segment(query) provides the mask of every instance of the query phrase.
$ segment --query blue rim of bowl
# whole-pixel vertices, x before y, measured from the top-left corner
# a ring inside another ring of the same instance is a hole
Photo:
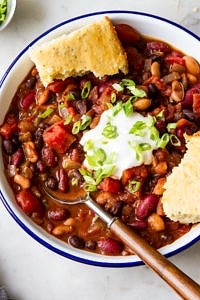
[[[26,46],[16,57],[10,65],[4,74],[0,81],[0,89],[8,75],[17,62],[29,48],[42,38],[51,32],[69,23],[79,20],[99,15],[103,15],[107,14],[112,15],[116,14],[142,15],[140,16],[150,17],[170,24],[184,31],[195,38],[196,40],[200,41],[200,37],[186,28],[172,21],[162,17],[155,15],[143,12],[123,10],[108,10],[104,11],[100,11],[81,15],[71,18],[56,25],[45,31]],[[9,213],[22,229],[38,242],[50,250],[62,256],[75,261],[86,264],[95,266],[104,267],[120,268],[125,267],[130,267],[144,265],[144,263],[140,260],[132,262],[120,262],[118,263],[114,262],[110,262],[96,261],[76,256],[62,250],[58,248],[53,246],[37,235],[29,228],[22,222],[12,209],[0,189],[0,198],[5,207]],[[200,234],[184,245],[165,254],[163,254],[167,257],[169,257],[179,253],[191,246],[199,240],[200,240]]]

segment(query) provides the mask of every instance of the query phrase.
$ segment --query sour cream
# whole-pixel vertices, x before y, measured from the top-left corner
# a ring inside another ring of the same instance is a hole
[[[144,116],[136,112],[131,113],[131,115],[126,116],[124,109],[121,109],[116,115],[113,113],[113,109],[109,109],[102,113],[99,123],[95,128],[85,132],[80,142],[83,146],[86,153],[86,157],[84,161],[84,166],[90,170],[98,170],[99,167],[108,167],[109,165],[113,165],[112,177],[121,178],[123,171],[126,169],[144,164],[147,165],[152,163],[152,154],[153,150],[158,148],[155,136],[158,132],[154,125],[153,117],[149,116]],[[94,160],[99,148],[100,148],[107,158],[99,165],[95,165],[87,158],[94,156]],[[91,147],[87,147],[89,143]],[[109,128],[111,133],[109,135]]]

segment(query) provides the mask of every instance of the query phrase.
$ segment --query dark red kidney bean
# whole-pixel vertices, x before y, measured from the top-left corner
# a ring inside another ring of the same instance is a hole
[[[30,215],[31,215],[34,213],[40,213],[40,215],[43,211],[43,207],[44,208],[40,200],[30,189],[25,189],[27,190],[22,190],[16,193],[15,198],[16,196],[16,200],[19,206],[21,207],[25,214]]]
[[[22,148],[18,148],[18,150],[14,153],[13,154],[10,159],[10,165],[13,165],[18,166],[23,162],[24,158],[24,153]]]
[[[49,209],[47,213],[48,219],[50,219],[52,221],[61,221],[65,220],[67,216],[67,212],[66,209],[65,209],[58,207],[57,208]]]
[[[119,38],[122,43],[130,44],[138,42],[140,39],[140,35],[135,28],[134,28],[127,24],[116,24],[115,27],[116,30]]]
[[[69,181],[68,176],[64,169],[62,168],[61,168],[57,170],[56,175],[58,182],[58,189],[63,192],[67,192],[69,188]]]
[[[38,160],[36,164],[37,169],[39,172],[40,173],[45,173],[47,169],[47,167],[44,161],[40,160]]]
[[[83,249],[85,246],[85,241],[81,238],[76,235],[73,235],[69,237],[69,240],[68,240],[71,245],[76,248]]]
[[[27,109],[29,108],[31,104],[35,101],[35,94],[36,94],[35,90],[30,91],[27,95],[26,93],[25,97],[21,100],[21,104],[22,108]]]
[[[142,230],[146,229],[148,224],[146,220],[135,220],[129,223],[127,224],[135,230]]]
[[[2,143],[4,152],[8,155],[12,155],[16,150],[16,145],[11,141],[13,140],[8,139],[10,140],[4,139]]]
[[[151,42],[147,42],[147,49],[151,51],[161,52],[168,53],[172,50],[171,49],[169,45],[163,42],[157,41],[153,41]]]
[[[55,191],[56,190],[58,189],[58,183],[56,179],[52,176],[50,176],[46,181],[45,183],[48,188]]]
[[[198,93],[199,95],[200,91],[200,83],[197,84],[193,86],[193,87],[186,91],[185,96],[182,102],[181,103],[183,108],[191,108],[193,103],[193,94]]]
[[[103,254],[111,254],[115,255],[120,254],[123,248],[122,243],[118,241],[108,237],[109,238],[103,238],[99,240],[98,241],[97,243],[98,247]]]
[[[138,219],[144,219],[149,216],[152,211],[156,208],[159,200],[159,198],[158,196],[154,194],[149,194],[151,195],[148,195],[143,199],[139,202],[139,204],[136,209],[136,215]]]
[[[166,126],[165,121],[161,120],[162,119],[157,119],[155,123],[155,126],[160,133],[164,133],[166,129]]]
[[[57,162],[57,157],[54,151],[51,147],[47,146],[46,146],[42,148],[41,155],[42,160],[45,162],[46,166],[51,167],[55,166]]]

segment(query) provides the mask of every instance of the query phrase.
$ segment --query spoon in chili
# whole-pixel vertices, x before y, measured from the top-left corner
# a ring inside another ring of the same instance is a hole
[[[84,203],[100,217],[107,225],[110,230],[125,244],[134,251],[134,253],[140,257],[144,263],[148,266],[154,271],[170,286],[184,299],[189,300],[200,300],[200,285],[195,282],[182,271],[172,263],[164,256],[159,252],[152,247],[141,237],[119,219],[110,215],[106,212],[91,198],[89,194],[81,195],[75,199],[66,199],[58,197],[47,189],[47,187],[43,187],[45,192],[50,198],[63,205],[74,205]]]

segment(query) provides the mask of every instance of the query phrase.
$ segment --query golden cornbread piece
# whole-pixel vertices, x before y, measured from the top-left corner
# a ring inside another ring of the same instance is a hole
[[[167,216],[171,219],[175,221],[179,221],[181,223],[193,223],[200,222],[200,131],[191,136],[185,136],[186,142],[187,150],[183,158],[178,166],[173,168],[172,173],[168,176],[165,184],[164,185],[165,190],[163,194],[162,201],[164,211]]]
[[[59,79],[63,80],[71,76],[81,76],[89,72],[93,72],[95,76],[102,78],[105,75],[113,75],[121,71],[126,75],[128,72],[128,64],[126,54],[119,40],[113,24],[108,17],[104,17],[99,20],[83,27],[69,34],[65,34],[59,37],[29,49],[30,58],[35,64],[40,76],[42,83],[46,86],[54,80]]]

